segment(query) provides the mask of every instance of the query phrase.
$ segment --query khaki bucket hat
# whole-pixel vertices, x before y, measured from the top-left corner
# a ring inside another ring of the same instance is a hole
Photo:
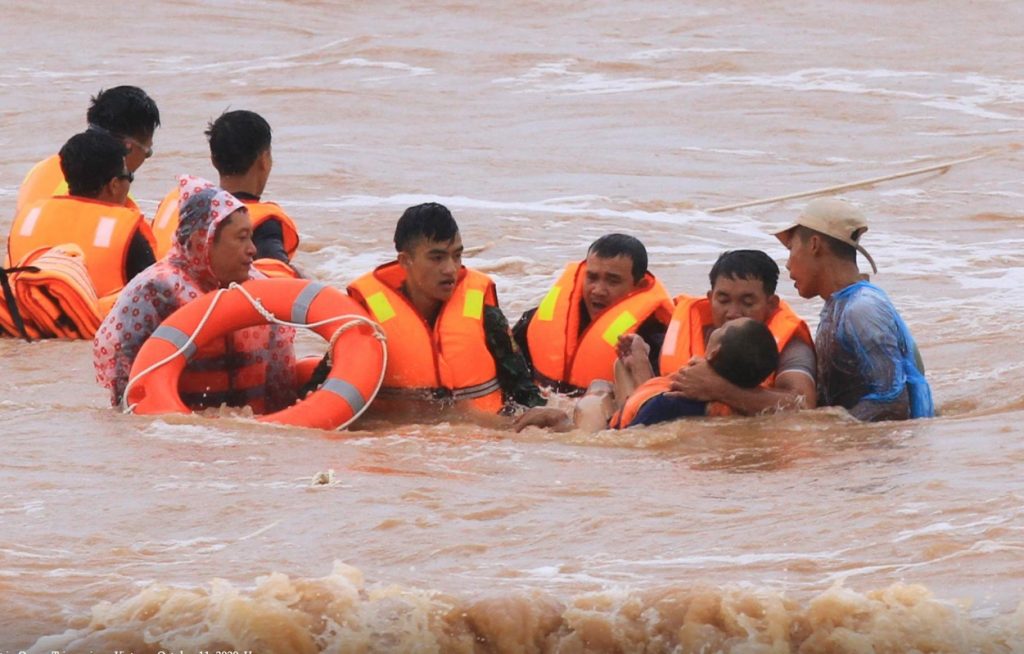
[[[775,236],[788,248],[793,229],[799,226],[803,226],[836,239],[853,247],[867,259],[874,273],[878,272],[874,260],[864,247],[859,244],[859,239],[868,229],[867,221],[862,212],[848,202],[834,198],[819,198],[808,203],[793,224],[775,232]]]

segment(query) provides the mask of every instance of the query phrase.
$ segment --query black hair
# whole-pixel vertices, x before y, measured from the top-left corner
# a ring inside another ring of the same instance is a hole
[[[397,223],[394,235],[395,248],[398,252],[409,251],[415,241],[421,238],[431,241],[451,242],[459,232],[458,226],[449,209],[440,204],[431,202],[418,205],[407,208]]]
[[[592,243],[588,249],[588,255],[593,254],[601,258],[613,258],[619,256],[627,256],[632,262],[632,275],[634,283],[640,282],[646,273],[648,266],[648,257],[646,249],[642,242],[636,238],[625,234],[615,233],[602,236]]]
[[[752,279],[761,281],[766,295],[770,296],[775,293],[780,272],[779,267],[772,258],[762,251],[758,250],[733,250],[722,253],[713,266],[709,274],[710,287],[713,289],[719,277],[725,277],[731,279]]]
[[[856,263],[857,251],[855,247],[838,239],[818,231],[802,225],[794,227],[793,238],[800,238],[801,242],[806,242],[811,236],[816,235],[823,241],[831,253],[840,259]]]
[[[266,120],[254,112],[243,110],[236,110],[224,113],[209,125],[205,133],[209,142],[212,163],[221,175],[238,175],[246,173],[252,166],[260,154],[271,147],[271,129]]]
[[[764,323],[750,319],[743,319],[734,324],[727,323],[721,339],[718,351],[709,361],[710,366],[721,376],[730,382],[742,388],[754,388],[775,371],[778,365],[779,355],[775,338]]]
[[[94,198],[98,196],[105,185],[113,178],[126,173],[125,160],[127,148],[123,141],[111,135],[94,131],[86,131],[73,136],[64,144],[59,153],[61,169],[67,181],[69,194],[75,196]]]
[[[113,88],[101,91],[91,99],[91,104],[87,112],[87,122],[118,136],[135,138],[142,141],[151,137],[160,123],[159,111],[155,102],[140,88],[133,86],[118,86]]]

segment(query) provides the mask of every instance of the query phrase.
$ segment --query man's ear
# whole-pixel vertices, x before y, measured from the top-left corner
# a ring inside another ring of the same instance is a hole
[[[807,246],[812,256],[818,256],[823,253],[824,243],[817,233],[810,235],[807,240]]]
[[[780,301],[780,297],[776,294],[771,294],[767,299],[766,303],[769,309],[769,315],[777,310],[779,306]]]
[[[120,183],[120,179],[116,177],[113,177],[107,181],[102,188],[99,198],[113,198],[117,196],[117,190],[116,186]]]
[[[707,292],[706,296],[709,302],[712,300],[713,293],[713,289],[711,289]]]
[[[709,363],[715,360],[721,348],[720,342],[715,344],[705,351],[705,358]]]
[[[269,174],[272,164],[272,159],[271,150],[268,148],[260,153],[257,159],[261,172]]]
[[[404,251],[400,251],[397,256],[397,260],[399,264],[403,269],[408,270],[411,265],[412,258],[410,254]]]

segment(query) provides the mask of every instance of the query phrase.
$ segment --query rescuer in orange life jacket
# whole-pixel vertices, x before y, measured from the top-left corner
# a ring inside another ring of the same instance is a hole
[[[722,253],[708,274],[711,288],[705,297],[679,296],[660,356],[658,371],[669,378],[673,390],[694,399],[718,403],[737,413],[748,415],[769,411],[816,408],[816,364],[813,338],[807,325],[775,292],[779,274],[778,265],[765,253],[758,250],[735,250]],[[776,371],[764,384],[751,388],[741,388],[715,373],[703,358],[710,331],[738,317],[747,317],[766,324],[776,339],[779,351],[779,363]],[[654,371],[645,369],[640,357],[638,366],[630,366],[634,383],[638,386],[654,375]]]
[[[155,262],[152,232],[137,209],[125,204],[133,177],[126,164],[128,149],[120,139],[101,132],[90,130],[71,137],[58,154],[63,176],[67,179],[68,195],[46,197],[24,207],[14,219],[8,238],[8,261],[14,264],[31,252],[41,247],[70,243],[78,244],[85,256],[85,263],[96,294],[102,298],[115,293],[140,272]]]
[[[661,283],[647,270],[648,260],[646,249],[638,239],[624,234],[608,234],[598,239],[590,246],[585,260],[568,264],[560,277],[537,308],[526,311],[513,329],[514,338],[530,364],[537,382],[560,392],[579,395],[596,379],[612,379],[619,338],[634,333],[649,345],[652,365],[656,365],[673,307],[671,299]]]
[[[749,415],[766,411],[816,407],[815,381],[816,365],[813,341],[807,326],[775,292],[779,273],[778,265],[765,253],[757,250],[736,250],[722,253],[708,274],[711,288],[706,296],[679,296],[656,367],[651,365],[646,344],[634,336],[623,337],[619,344],[619,361],[616,366],[615,407],[624,409],[611,426],[629,426],[642,406],[653,397],[668,392],[700,402],[711,402],[706,414],[723,415],[732,412]],[[728,322],[740,318],[750,318],[766,325],[775,339],[779,352],[775,371],[762,384],[742,385],[731,381],[714,369],[707,356],[711,334]],[[526,413],[517,422],[517,430],[528,426],[565,427],[566,415],[545,409]],[[612,417],[609,411],[602,420]]]
[[[86,115],[88,131],[111,135],[123,142],[127,149],[125,164],[128,172],[134,174],[153,153],[153,138],[155,130],[160,124],[160,116],[156,103],[140,88],[133,86],[119,86],[99,92],[92,100]],[[68,185],[62,172],[59,155],[53,155],[35,165],[25,177],[19,190],[15,214],[19,213],[30,204],[51,196],[68,194]],[[127,195],[122,202],[127,207],[138,210],[134,201]]]
[[[208,139],[211,161],[219,176],[219,186],[246,204],[252,224],[252,239],[257,249],[254,265],[268,276],[302,277],[291,262],[299,244],[299,235],[294,221],[278,204],[262,199],[273,165],[271,142],[272,134],[268,122],[257,113],[245,110],[226,111],[209,125],[205,133]],[[178,192],[175,188],[164,198],[153,218],[152,226],[157,242],[157,256],[161,257],[171,248],[178,221]]]
[[[525,361],[513,344],[506,319],[498,305],[494,282],[487,275],[462,265],[463,242],[456,222],[448,208],[434,202],[409,207],[398,221],[394,236],[397,258],[356,279],[348,288],[349,294],[363,305],[383,328],[387,336],[388,361],[383,386],[374,405],[376,413],[416,412],[417,408],[467,408],[490,414],[514,412],[517,407],[537,406],[545,403],[532,379]]]
[[[609,427],[618,429],[669,422],[689,417],[713,415],[711,403],[691,398],[671,390],[666,377],[651,378],[630,396],[631,382],[627,375],[620,374],[623,366],[616,365],[616,384],[603,380],[596,380],[576,403],[572,416],[560,409],[541,407],[530,409],[512,424],[516,432],[530,426],[546,427],[560,432],[576,428],[586,432],[596,432]],[[779,355],[774,336],[765,324],[753,319],[740,317],[731,320],[711,332],[704,359],[712,370],[730,383],[742,388],[754,388],[775,371]],[[629,396],[624,408],[619,408],[616,398]],[[647,352],[633,352],[644,359]],[[629,354],[619,361],[629,360]]]

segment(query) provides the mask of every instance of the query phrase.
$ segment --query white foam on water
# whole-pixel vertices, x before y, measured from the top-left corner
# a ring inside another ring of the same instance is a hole
[[[334,245],[323,248],[320,252],[321,256],[326,255],[327,259],[316,265],[312,271],[317,277],[325,281],[337,283],[349,283],[359,276],[389,261],[394,258],[393,245],[390,249],[364,249],[355,253],[347,247],[339,245]]]
[[[217,481],[209,480],[200,482],[191,481],[173,482],[166,482],[153,485],[154,489],[163,491],[170,490],[179,490],[204,488],[219,491],[228,491],[240,489],[240,484],[223,481]]]
[[[698,152],[703,152],[719,154],[725,154],[747,157],[778,156],[762,150],[744,149],[712,148],[707,148],[687,146],[677,148],[677,150],[685,152],[689,151]]]
[[[626,60],[641,61],[665,59],[669,58],[673,55],[684,53],[712,54],[717,53],[750,53],[754,51],[745,48],[731,47],[688,47],[684,48],[672,47],[667,48],[660,48],[640,51],[627,55]]]
[[[899,542],[920,536],[941,533],[976,533],[985,529],[976,529],[980,527],[987,528],[996,525],[1004,524],[1011,519],[1003,516],[988,516],[982,519],[958,525],[944,521],[930,524],[916,529],[899,531],[893,538],[893,542]]]
[[[1017,105],[1024,103],[1024,81],[1017,79],[1011,79],[987,76],[978,74],[972,74],[962,78],[953,80],[954,82],[972,86],[978,90],[978,94],[974,97],[984,102]]]
[[[24,558],[45,560],[63,557],[70,555],[71,551],[64,549],[45,549],[37,547],[25,546],[21,546],[12,544],[8,547],[0,548],[0,555],[10,556],[17,558]]]
[[[0,515],[7,514],[21,514],[28,515],[42,512],[46,508],[46,503],[41,500],[32,500],[19,505],[10,505],[0,508]]]
[[[222,69],[234,72],[254,72],[262,70],[277,70],[296,67],[320,67],[329,65],[329,61],[324,58],[316,56],[349,42],[349,38],[332,40],[318,46],[278,55],[265,55],[261,57],[232,61],[221,60],[210,63],[187,64],[191,57],[185,58],[175,57],[155,59],[153,63],[164,64],[164,69],[151,69],[150,74],[166,74],[181,75],[187,73],[203,72]]]
[[[712,73],[698,80],[687,82],[687,86],[743,86],[760,87],[798,91],[826,91],[853,94],[866,94],[923,100],[930,99],[930,95],[908,91],[888,89],[878,85],[866,85],[864,81],[898,80],[902,81],[911,78],[926,78],[933,77],[934,73],[918,72],[900,72],[882,69],[870,70],[859,70],[828,68],[812,68],[794,71],[789,73],[772,75],[730,75],[719,73]]]
[[[612,202],[609,198],[598,196],[579,196],[555,198],[537,201],[501,201],[471,198],[464,196],[446,196],[406,194],[386,196],[349,195],[307,204],[333,209],[391,207],[406,207],[425,202],[438,202],[454,210],[468,211],[472,210],[517,213],[530,213],[634,220],[675,225],[689,224],[696,219],[702,219],[708,222],[721,223],[722,218],[712,217],[694,209],[682,209],[678,212],[662,211],[648,211],[637,209],[612,209],[600,204]]]
[[[718,86],[745,86],[775,88],[800,91],[831,91],[859,94],[877,94],[916,99],[931,99],[928,95],[906,91],[897,91],[863,84],[854,80],[859,78],[876,81],[885,79],[928,78],[935,74],[924,72],[899,72],[882,69],[858,71],[849,69],[821,68],[805,69],[777,75],[733,75],[713,73],[694,79],[681,80],[631,77],[617,79],[604,74],[574,71],[570,68],[579,63],[576,59],[565,59],[535,66],[521,76],[495,79],[492,83],[526,87],[528,91],[541,92],[560,91],[570,93],[614,93],[688,86],[693,87]]]
[[[923,71],[899,71],[887,69],[809,68],[781,74],[735,75],[712,73],[693,79],[665,79],[645,77],[617,77],[607,74],[573,70],[581,62],[571,57],[559,61],[540,64],[518,76],[493,79],[491,83],[519,87],[525,92],[561,92],[569,94],[599,94],[626,93],[682,87],[744,86],[805,92],[820,91],[899,98],[917,101],[923,106],[982,118],[1002,120],[1020,120],[1024,117],[994,110],[983,106],[993,104],[1015,106],[1024,99],[1024,85],[1017,81],[974,75],[949,80],[939,73]],[[941,87],[956,83],[974,87],[977,91],[955,96],[906,89],[908,80],[925,82]],[[649,58],[656,58],[670,53],[662,48]],[[929,120],[930,116],[921,116],[921,120]]]
[[[927,106],[939,109],[963,113],[980,118],[1007,120],[1024,120],[1023,116],[1014,116],[1007,114],[984,109],[978,106],[979,100],[975,98],[965,97],[954,100],[948,99],[941,99],[931,100],[921,103]],[[980,101],[987,101],[984,98]]]
[[[332,40],[321,45],[288,53],[243,59],[218,59],[212,62],[207,58],[179,55],[148,58],[147,76],[178,76],[216,71],[229,71],[233,73],[249,73],[303,67],[315,68],[331,65],[329,60],[316,56],[346,43],[352,39],[345,38]],[[0,73],[0,79],[12,79],[32,83],[37,80],[70,80],[113,77],[118,78],[133,78],[137,71],[105,69],[65,70],[58,71],[25,67],[20,67],[13,72]]]
[[[199,424],[173,424],[158,419],[140,431],[140,436],[156,440],[180,443],[200,444],[211,447],[232,447],[244,442],[236,437],[240,432],[237,427],[221,429],[216,426],[213,419],[197,416],[194,418]]]
[[[898,188],[894,189],[882,190],[878,191],[879,196],[886,197],[913,198],[929,198],[932,196],[929,192],[922,189],[908,188]]]
[[[375,61],[357,57],[340,60],[340,64],[346,66],[358,67],[381,68],[405,72],[412,76],[430,75],[435,74],[434,70],[429,68],[413,66],[402,62],[388,61]]]
[[[553,584],[582,584],[603,586],[614,580],[605,576],[599,576],[583,571],[568,571],[559,566],[547,565],[521,571],[516,578],[532,581],[540,581]],[[619,578],[636,576],[623,572],[616,572],[615,577]]]
[[[957,271],[957,274],[949,274],[949,278],[954,281],[962,288],[976,291],[980,290],[1001,291],[1011,293],[1017,300],[1014,304],[1020,304],[1019,291],[1024,285],[1024,269],[1015,268],[1013,269],[1004,269],[1001,273],[990,271],[980,271],[976,272],[969,269]],[[995,298],[990,296],[986,300],[990,302]],[[1001,311],[1002,307],[997,309]]]
[[[561,91],[573,94],[602,94],[633,93],[641,91],[657,90],[681,87],[682,83],[672,80],[664,80],[642,77],[632,77],[616,78],[600,73],[585,73],[577,75],[573,81],[565,83],[547,86],[543,91]]]
[[[682,567],[702,567],[712,564],[738,565],[742,566],[766,563],[813,560],[818,561],[836,561],[848,550],[838,550],[838,551],[807,553],[779,552],[759,552],[755,554],[717,555],[712,554],[671,558],[663,558],[643,560],[629,561],[630,565],[649,567],[677,566]],[[620,560],[613,563],[621,563]]]
[[[559,91],[575,94],[606,94],[642,91],[678,87],[682,83],[672,80],[662,80],[640,77],[616,78],[600,73],[587,73],[571,71],[570,67],[578,63],[576,59],[569,58],[554,62],[539,64],[520,76],[499,78],[492,80],[493,84],[523,87],[523,92],[544,92]]]

